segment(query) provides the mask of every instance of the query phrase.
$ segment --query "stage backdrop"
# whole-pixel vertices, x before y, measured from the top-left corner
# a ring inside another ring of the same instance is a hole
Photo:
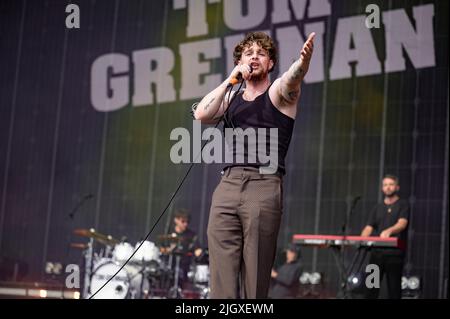
[[[232,68],[232,49],[247,31],[260,30],[270,32],[279,46],[280,55],[272,79],[282,74],[297,56],[305,38],[311,32],[316,32],[315,51],[309,73],[304,82],[295,130],[288,155],[283,218],[279,239],[279,254],[294,234],[338,234],[354,197],[363,196],[351,217],[349,233],[359,234],[372,207],[381,199],[380,179],[384,172],[399,175],[401,184],[401,196],[409,200],[412,210],[405,274],[421,276],[423,297],[434,298],[445,296],[448,270],[448,1],[433,1],[221,0],[87,0],[65,1],[3,0],[0,5],[0,250],[2,261],[2,280],[12,280],[9,264],[19,265],[16,281],[45,281],[45,262],[81,263],[81,251],[69,247],[69,243],[87,241],[72,234],[75,228],[92,228],[120,239],[125,237],[133,244],[143,237],[155,223],[189,166],[171,162],[170,151],[177,141],[169,139],[173,129],[183,127],[192,132],[191,105],[222,81]],[[175,208],[186,208],[192,213],[191,227],[198,233],[201,244],[206,247],[206,233],[211,195],[219,179],[221,165],[197,163],[170,207],[149,238],[153,241],[168,228]],[[337,287],[337,268],[330,251],[303,248],[304,270],[322,272],[327,287],[332,293]],[[75,210],[74,219],[68,217]]]

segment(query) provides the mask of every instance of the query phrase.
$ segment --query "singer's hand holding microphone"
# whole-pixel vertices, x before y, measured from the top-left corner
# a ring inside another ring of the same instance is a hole
[[[250,80],[251,78],[251,74],[253,70],[251,66],[246,64],[240,64],[235,67],[231,73],[229,78],[229,82],[228,86],[232,86],[236,84],[241,82],[243,80]]]

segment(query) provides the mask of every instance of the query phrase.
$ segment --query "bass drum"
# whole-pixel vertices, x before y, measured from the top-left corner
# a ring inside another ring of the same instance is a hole
[[[95,295],[93,299],[123,299],[127,298],[129,292],[130,286],[130,281],[128,272],[123,268],[112,280]],[[100,264],[93,272],[91,279],[90,288],[90,295],[95,293],[120,269],[120,265],[114,262],[111,261]]]

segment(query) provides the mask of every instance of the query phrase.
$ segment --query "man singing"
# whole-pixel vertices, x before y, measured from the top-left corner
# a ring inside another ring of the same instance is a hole
[[[267,140],[260,135],[276,129],[277,149],[276,166],[274,170],[268,169],[260,159],[261,152],[247,144],[242,148],[232,143],[228,145],[228,152],[232,153],[233,162],[222,171],[222,178],[213,195],[207,232],[208,237],[210,268],[211,298],[267,298],[282,212],[282,178],[285,173],[285,158],[290,142],[297,113],[302,81],[308,70],[313,51],[314,33],[310,35],[300,51],[300,56],[282,76],[271,83],[269,76],[277,61],[277,50],[273,41],[267,34],[260,32],[251,32],[235,47],[234,55],[235,68],[224,82],[204,97],[194,111],[194,117],[204,123],[210,124],[215,123],[225,115],[225,128],[233,128],[237,135],[244,130],[251,129],[256,133],[256,141],[264,141],[256,145],[266,153]],[[245,91],[226,93],[229,84],[241,76],[245,82]],[[244,155],[244,162],[238,160],[239,155]]]

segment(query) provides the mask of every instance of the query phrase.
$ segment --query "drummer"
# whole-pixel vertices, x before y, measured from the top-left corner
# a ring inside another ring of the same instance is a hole
[[[187,275],[194,256],[199,256],[202,254],[202,250],[199,246],[196,233],[191,229],[189,228],[190,216],[188,212],[184,209],[177,209],[174,214],[173,224],[169,233],[169,237],[174,239],[161,248],[161,252],[164,254],[174,254],[172,255],[180,254],[181,257],[180,262],[180,280],[181,286],[185,286],[188,280]],[[175,258],[172,258],[172,270],[175,266]]]

